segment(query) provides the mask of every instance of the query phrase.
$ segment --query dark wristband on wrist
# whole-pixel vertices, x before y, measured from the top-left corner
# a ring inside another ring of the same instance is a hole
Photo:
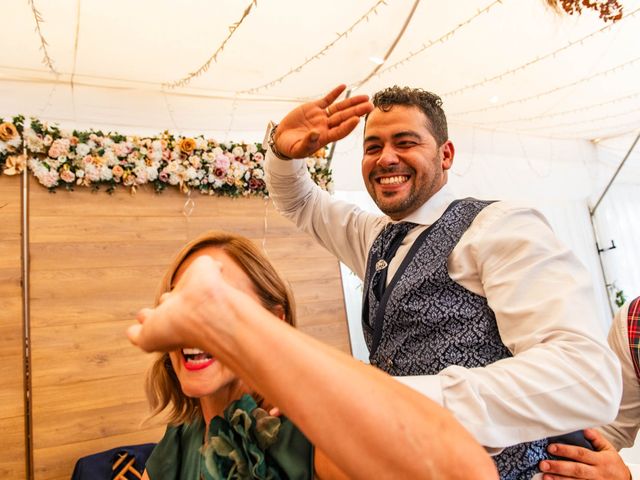
[[[278,158],[282,160],[292,160],[293,158],[283,154],[278,150],[275,141],[275,135],[278,125],[279,124],[273,124],[268,135],[268,139],[267,143],[272,153]]]

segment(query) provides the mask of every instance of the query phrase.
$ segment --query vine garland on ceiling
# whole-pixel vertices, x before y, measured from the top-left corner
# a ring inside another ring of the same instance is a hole
[[[601,19],[606,22],[608,21],[615,22],[621,19],[623,15],[623,7],[618,0],[546,0],[546,3],[554,9],[559,10],[560,8],[570,15],[576,14],[581,15],[584,9],[590,9],[596,11]]]
[[[594,74],[564,85],[559,86],[543,92],[525,97],[486,107],[477,109],[450,113],[452,117],[474,113],[477,113],[502,108],[506,106],[518,103],[523,103],[534,99],[538,99],[542,97],[573,86],[590,81],[598,77],[607,75],[627,67],[639,61],[640,61],[640,56],[606,70],[598,72]]]
[[[511,119],[489,122],[493,125],[520,122],[527,122],[542,119],[547,119],[555,117],[568,115],[598,108],[604,106],[609,106],[613,104],[639,97],[640,96],[640,92],[636,92],[631,94],[613,98],[609,100],[568,110],[526,117],[511,118]]]
[[[190,73],[181,79],[171,82],[165,83],[161,86],[171,88],[182,87],[186,85],[194,78],[200,75],[208,70],[212,62],[217,61],[217,57],[221,53],[225,46],[238,28],[250,13],[253,7],[257,5],[257,0],[252,0],[248,6],[245,9],[239,21],[236,22],[228,27],[229,33],[222,43],[205,63],[195,71]]]
[[[460,23],[454,28],[448,32],[442,35],[438,39],[428,41],[428,43],[424,43],[420,49],[414,52],[411,52],[405,57],[391,65],[377,72],[378,77],[390,70],[396,69],[402,65],[408,62],[415,57],[438,43],[443,43],[451,38],[457,31],[485,13],[489,12],[492,8],[498,4],[502,4],[503,0],[496,0],[484,8],[479,10],[472,16],[466,20]]]
[[[317,52],[302,63],[292,68],[286,73],[272,81],[253,88],[236,92],[240,94],[248,94],[255,93],[261,90],[270,88],[280,83],[286,78],[301,71],[305,66],[324,55],[339,41],[345,38],[354,30],[357,25],[366,20],[368,20],[370,15],[378,13],[378,8],[382,5],[387,5],[386,0],[378,0],[373,6],[347,29],[340,33],[338,33],[335,39],[323,47]]]
[[[44,22],[44,21],[40,13],[37,9],[35,5],[34,0],[28,0],[30,6],[35,20],[36,26],[35,32],[36,31],[40,39],[40,49],[43,53],[42,63],[47,66],[52,73],[56,74],[58,73],[55,68],[52,60],[48,53],[47,46],[48,44],[44,37],[42,33],[40,24]]]
[[[0,120],[0,172],[5,175],[18,175],[27,167],[41,184],[52,191],[62,187],[72,191],[75,186],[89,187],[95,190],[104,185],[111,194],[118,186],[127,187],[133,194],[140,185],[151,184],[157,193],[170,186],[178,188],[185,193],[196,190],[203,194],[226,196],[268,196],[264,179],[264,159],[265,151],[260,143],[219,142],[199,136],[190,137],[178,136],[165,132],[155,137],[124,136],[118,133],[104,133],[92,129],[84,131],[66,131],[33,118],[28,121],[22,116],[17,116],[8,121]],[[325,190],[332,189],[332,178],[324,148],[307,159],[307,167],[315,183]]]
[[[456,95],[468,90],[474,89],[494,81],[499,80],[509,75],[514,74],[531,66],[541,61],[554,57],[558,54],[574,46],[583,44],[583,42],[591,38],[612,28],[615,25],[612,23],[601,28],[579,39],[572,41],[561,47],[555,50],[534,58],[518,66],[491,77],[486,78],[481,81],[458,88],[442,94],[442,96],[447,96]],[[640,12],[639,8],[624,16],[624,19],[632,18]]]

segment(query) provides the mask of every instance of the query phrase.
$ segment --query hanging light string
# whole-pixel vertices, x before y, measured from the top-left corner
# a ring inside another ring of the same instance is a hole
[[[496,4],[501,4],[503,0],[496,0],[486,7],[478,11],[471,17],[457,25],[457,26],[437,39],[429,41],[428,43],[424,43],[422,47],[415,52],[412,52],[407,56],[393,64],[381,70],[376,75],[380,76],[389,70],[396,69],[431,47],[439,43],[443,43],[452,37],[458,30],[467,25],[483,14],[489,12]]]
[[[40,38],[40,49],[43,53],[42,63],[48,67],[51,72],[57,75],[58,73],[55,68],[52,60],[48,53],[47,46],[48,44],[43,35],[41,29],[41,23],[45,23],[40,13],[37,9],[35,5],[35,0],[28,0],[30,6],[32,10],[36,24],[36,31]]]
[[[600,125],[596,127],[589,129],[585,129],[574,132],[568,132],[565,134],[574,137],[584,137],[588,133],[594,133],[594,128],[598,128],[597,135],[599,138],[606,137],[611,137],[611,134],[607,135],[603,135],[602,131],[606,130],[609,131],[614,130],[615,136],[623,135],[627,133],[636,131],[640,129],[640,120],[636,119],[635,121],[622,123],[617,124],[609,126],[604,126]],[[626,129],[628,130],[618,131],[618,129]]]
[[[74,39],[73,62],[72,68],[72,72],[70,77],[71,99],[72,107],[72,111],[74,119],[74,123],[77,116],[76,111],[75,81],[76,68],[79,39],[81,8],[81,0],[77,0],[76,15],[76,25]]]
[[[532,162],[530,157],[527,153],[525,146],[519,133],[517,133],[516,136],[521,149],[522,155],[525,159],[530,169],[540,178],[545,178],[549,176],[552,170],[553,164],[553,159],[551,156],[549,159],[549,164],[546,172],[542,172],[537,170]]]
[[[172,88],[183,87],[189,83],[194,78],[201,75],[208,70],[212,62],[217,61],[217,57],[222,51],[230,39],[238,28],[250,13],[253,7],[257,5],[257,0],[252,0],[248,6],[246,7],[240,20],[228,27],[229,33],[227,36],[209,59],[200,67],[195,71],[189,74],[183,78],[172,82],[162,84],[163,87]]]
[[[229,137],[233,126],[235,121],[236,114],[238,105],[238,98],[236,93],[233,99],[229,116],[229,120],[224,136],[224,142],[229,141]]]
[[[360,87],[364,84],[375,75],[377,74],[381,67],[387,60],[394,50],[400,40],[404,34],[416,10],[420,0],[415,0],[415,1],[400,31],[391,45],[383,58],[383,62],[375,67],[369,75],[360,81],[353,85],[351,89],[356,89]]]
[[[162,93],[163,98],[168,114],[170,120],[173,127],[176,132],[177,133],[181,135],[182,131],[178,126],[174,116],[174,111],[169,101],[167,94],[163,89],[161,93]]]
[[[292,68],[285,74],[265,84],[249,89],[236,92],[242,94],[250,94],[258,92],[258,91],[270,88],[280,83],[286,78],[296,73],[298,73],[307,65],[321,57],[336,44],[341,40],[347,37],[359,24],[368,19],[373,14],[377,14],[378,10],[381,5],[387,5],[386,0],[378,0],[375,5],[371,8],[357,20],[346,30],[337,34],[337,36],[334,40],[323,47],[316,53],[297,66]]]
[[[541,61],[554,57],[558,54],[574,46],[583,44],[583,42],[614,27],[619,25],[624,20],[634,16],[640,12],[639,8],[624,16],[617,24],[610,24],[603,27],[598,30],[579,39],[571,42],[560,48],[542,56],[538,56],[523,64],[473,84],[467,85],[458,89],[443,93],[442,96],[448,96],[457,95],[468,90],[474,89],[494,81],[503,79],[506,76],[514,74],[531,66]]]
[[[636,106],[635,108],[614,114],[582,120],[547,125],[532,127],[519,128],[520,130],[527,131],[541,130],[553,128],[569,126],[588,123],[599,122],[623,116],[631,114],[638,114],[640,111],[640,107]]]
[[[454,119],[449,123],[452,125],[466,127],[488,132],[492,135],[495,134],[521,134],[530,137],[538,138],[547,140],[552,139],[560,140],[573,139],[584,139],[585,135],[574,135],[571,133],[565,134],[561,133],[555,134],[546,134],[529,132],[515,128],[502,127],[498,128],[488,125],[488,123],[484,123],[480,124],[459,119]],[[600,136],[600,138],[610,138],[621,135],[633,130],[622,132],[607,136]]]
[[[537,115],[528,117],[518,117],[520,118],[486,122],[492,125],[496,125],[503,124],[529,121],[541,119],[547,119],[555,117],[569,115],[569,114],[582,112],[594,109],[599,107],[606,106],[628,100],[640,96],[640,92],[635,93],[616,98],[600,103],[563,111],[554,113]]]
[[[568,84],[559,86],[544,92],[498,104],[478,109],[470,110],[459,112],[453,112],[451,116],[471,114],[502,108],[517,103],[523,103],[530,100],[537,99],[576,85],[590,81],[601,76],[607,75],[621,69],[640,61],[640,56],[604,71],[599,72]]]

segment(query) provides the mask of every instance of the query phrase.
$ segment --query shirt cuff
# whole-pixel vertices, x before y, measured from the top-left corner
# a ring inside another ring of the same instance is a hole
[[[427,397],[439,405],[444,407],[444,402],[440,376],[436,375],[426,375],[424,376],[412,376],[394,377],[394,379],[423,395]],[[505,449],[497,447],[490,447],[484,446],[485,450],[490,456],[494,456],[502,452]]]
[[[268,146],[265,145],[266,150],[265,163],[269,165],[269,171],[278,175],[295,175],[300,170],[302,165],[307,163],[305,159],[301,159],[283,160],[276,157]]]
[[[444,406],[440,376],[434,375],[425,375],[423,376],[412,376],[394,377],[396,380],[423,395],[426,396],[441,406]]]
[[[628,469],[629,468],[631,475],[632,480],[640,480],[640,464],[627,464]]]

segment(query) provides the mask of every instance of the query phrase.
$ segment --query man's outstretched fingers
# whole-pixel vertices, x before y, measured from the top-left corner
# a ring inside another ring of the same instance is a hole
[[[325,109],[331,105],[340,95],[346,88],[346,84],[342,84],[333,89],[329,93],[319,100],[317,101],[317,105],[321,108]]]
[[[352,132],[358,124],[360,119],[359,117],[352,117],[349,119],[344,121],[338,125],[330,129],[328,133],[328,143],[337,141],[342,139]]]

